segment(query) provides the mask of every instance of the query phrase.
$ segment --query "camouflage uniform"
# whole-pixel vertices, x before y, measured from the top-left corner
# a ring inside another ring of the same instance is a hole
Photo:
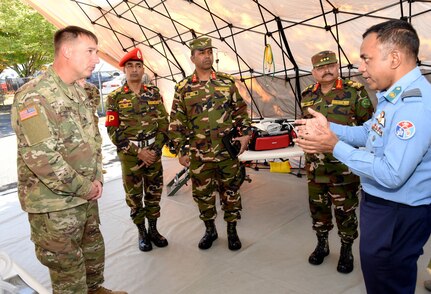
[[[247,106],[237,90],[232,76],[218,72],[212,72],[209,80],[205,82],[199,82],[196,72],[176,85],[171,115],[170,138],[176,149],[182,155],[190,155],[190,171],[194,200],[198,205],[202,221],[214,220],[217,214],[215,203],[215,191],[219,192],[224,213],[224,219],[228,222],[232,222],[240,218],[241,200],[239,191],[240,185],[240,165],[237,159],[232,160],[222,142],[222,138],[234,126],[239,127],[244,135],[248,135],[250,131],[250,121],[247,111]]]
[[[326,233],[333,229],[331,207],[333,203],[336,221],[339,230],[338,234],[345,243],[351,243],[358,236],[357,227],[358,223],[355,210],[358,205],[358,196],[359,178],[350,171],[348,167],[338,161],[330,154],[306,154],[306,166],[308,181],[310,211],[313,221],[313,229],[319,234]],[[308,86],[302,93],[301,107],[305,115],[309,107],[323,114],[331,122],[348,125],[360,125],[372,117],[373,107],[367,93],[362,84],[347,79],[345,80],[337,79],[332,90],[323,95],[319,83]]]
[[[117,151],[122,167],[123,184],[126,194],[126,202],[131,210],[130,214],[135,224],[139,224],[144,223],[145,217],[149,219],[157,219],[160,215],[160,202],[163,185],[163,172],[161,160],[161,152],[162,148],[167,141],[168,119],[168,115],[165,109],[162,98],[157,87],[152,85],[142,85],[139,97],[132,91],[131,91],[127,83],[109,94],[106,104],[107,113],[112,112],[118,114],[119,126],[108,126],[108,132],[111,140],[117,147]],[[158,157],[157,161],[149,167],[141,166],[142,162],[137,157],[140,147],[138,147],[136,141],[144,143],[153,139],[156,141],[148,147],[157,153]],[[144,199],[145,207],[142,202],[143,192],[145,193]],[[111,119],[108,114],[107,120]]]
[[[87,293],[87,289],[97,288],[103,281],[104,259],[104,243],[99,227],[100,223],[97,202],[81,198],[89,193],[95,180],[102,182],[101,137],[97,126],[94,122],[90,103],[83,89],[76,84],[72,85],[65,84],[51,67],[42,76],[26,84],[16,93],[12,109],[11,123],[17,135],[18,149],[18,192],[22,209],[28,213],[31,229],[31,238],[34,243],[38,259],[49,268],[54,293]]]

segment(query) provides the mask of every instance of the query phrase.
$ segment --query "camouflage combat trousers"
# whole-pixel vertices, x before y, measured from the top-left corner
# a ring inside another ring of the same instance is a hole
[[[192,184],[192,192],[194,201],[197,203],[200,213],[200,219],[204,221],[215,219],[217,215],[216,204],[216,191],[219,191],[221,207],[224,212],[224,220],[227,222],[232,222],[240,219],[240,211],[242,208],[239,190],[241,184],[241,180],[239,164],[238,160],[227,160],[220,162],[201,162],[191,157],[190,173]]]
[[[104,270],[105,250],[103,237],[99,229],[100,222],[99,218],[98,205],[96,201],[91,201],[86,204],[60,211],[45,213],[29,213],[28,215],[31,228],[31,239],[35,245],[36,256],[42,264],[48,267],[52,283],[53,293],[70,294],[86,294],[89,289],[94,289],[103,283],[104,278],[103,274]]]
[[[309,179],[308,182],[309,200],[309,204],[311,215],[313,222],[313,230],[315,230],[317,234],[325,234],[333,228],[332,217],[332,204],[334,207],[334,212],[338,230],[338,234],[343,241],[347,243],[352,243],[358,236],[358,230],[357,232],[358,222],[355,210],[358,205],[358,194],[359,192],[358,183],[343,184],[317,183]]]
[[[160,215],[160,203],[163,186],[163,170],[161,161],[161,157],[152,165],[149,167],[142,167],[136,170],[133,168],[139,166],[138,160],[136,156],[125,155],[122,153],[118,153],[121,162],[122,170],[123,185],[126,195],[126,202],[130,209],[130,216],[135,224],[140,224],[145,221],[145,217],[149,219],[157,219]]]

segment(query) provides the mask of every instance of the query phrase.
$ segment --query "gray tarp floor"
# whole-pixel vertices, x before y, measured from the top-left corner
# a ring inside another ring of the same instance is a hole
[[[167,248],[156,248],[149,252],[140,252],[137,247],[137,230],[130,220],[124,197],[121,179],[113,179],[105,184],[103,197],[100,201],[101,228],[105,239],[106,253],[105,286],[112,288],[126,290],[130,293],[179,293],[183,294],[206,293],[365,293],[358,255],[358,242],[354,243],[355,270],[350,274],[341,274],[336,271],[340,243],[335,229],[330,233],[330,245],[331,253],[320,266],[313,266],[307,263],[308,254],[314,249],[315,241],[307,206],[306,180],[289,174],[270,173],[267,169],[257,171],[248,168],[247,172],[252,179],[251,183],[245,182],[242,187],[243,213],[237,228],[243,244],[242,250],[234,252],[227,249],[226,228],[221,210],[216,220],[219,236],[211,249],[204,251],[198,249],[197,244],[204,231],[204,225],[198,218],[197,208],[191,197],[191,185],[185,186],[173,196],[166,196],[166,187],[161,201],[162,215],[159,221],[160,231],[170,240]],[[29,227],[26,214],[22,212],[17,201],[16,192],[0,197],[0,223],[1,227],[0,248],[44,286],[50,288],[48,272],[35,258],[33,245],[29,239]],[[419,262],[418,271],[417,293],[427,293],[422,286],[428,275],[425,269],[428,259],[431,255],[429,241]],[[175,158],[164,158],[165,183],[179,171],[180,167]]]

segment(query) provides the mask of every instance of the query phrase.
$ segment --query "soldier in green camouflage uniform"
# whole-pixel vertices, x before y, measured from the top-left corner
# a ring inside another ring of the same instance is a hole
[[[104,257],[105,250],[103,238],[99,229],[100,224],[97,200],[102,196],[102,182],[101,137],[97,126],[94,121],[90,102],[82,88],[76,83],[78,79],[89,76],[99,60],[97,53],[97,39],[94,34],[81,28],[73,26],[57,31],[54,38],[55,56],[53,65],[41,76],[25,85],[16,93],[12,109],[11,122],[17,136],[18,148],[17,164],[18,168],[18,192],[22,209],[27,212],[31,228],[31,238],[34,243],[37,257],[49,270],[54,293],[82,293],[113,293],[103,287]]]
[[[359,178],[350,171],[348,167],[338,161],[330,154],[306,154],[306,167],[308,180],[309,200],[310,209],[313,222],[313,228],[316,232],[318,240],[317,247],[308,259],[310,263],[316,265],[321,264],[323,260],[329,253],[328,232],[333,228],[331,206],[334,205],[334,212],[339,234],[342,244],[337,270],[343,273],[350,273],[353,269],[353,257],[351,250],[352,243],[358,236],[357,227],[358,223],[355,211],[358,205]],[[346,79],[339,78],[338,63],[334,52],[328,51],[322,51],[312,57],[313,68],[312,73],[317,83],[308,86],[302,93],[301,107],[306,117],[308,113],[307,109],[311,108],[324,114],[330,122],[348,125],[361,125],[371,117],[374,109],[366,91],[362,84]]]
[[[249,140],[250,126],[250,121],[247,111],[247,106],[237,90],[233,77],[223,73],[212,71],[213,53],[210,38],[201,38],[193,40],[190,44],[192,61],[196,67],[195,72],[176,85],[171,115],[170,138],[176,150],[180,155],[180,163],[185,166],[189,166],[192,183],[194,201],[198,204],[201,219],[205,223],[206,231],[199,243],[199,248],[204,249],[211,248],[213,241],[218,237],[214,222],[217,214],[215,192],[219,191],[224,218],[227,224],[229,250],[237,250],[242,247],[236,231],[236,222],[240,218],[241,200],[239,189],[241,184],[240,165],[238,159],[231,158],[222,142],[222,137],[229,132],[232,127],[238,127],[243,135],[237,138],[241,145],[241,153],[246,149]]]
[[[142,55],[140,49],[136,48],[124,56],[120,62],[120,66],[124,68],[127,80],[124,85],[109,94],[106,104],[107,113],[106,124],[110,138],[117,147],[117,153],[121,162],[124,188],[126,193],[126,202],[130,209],[130,216],[138,228],[138,243],[140,251],[147,251],[152,250],[152,242],[158,247],[164,247],[168,245],[167,240],[157,231],[157,220],[160,216],[160,205],[163,183],[163,172],[161,158],[162,148],[167,141],[168,115],[165,109],[162,98],[157,87],[152,85],[145,85],[141,83],[144,72]],[[147,232],[145,225],[145,217],[149,224]]]

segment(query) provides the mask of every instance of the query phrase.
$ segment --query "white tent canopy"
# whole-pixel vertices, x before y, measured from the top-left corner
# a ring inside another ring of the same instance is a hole
[[[193,72],[188,44],[194,37],[207,36],[212,37],[215,50],[215,69],[236,76],[246,99],[250,103],[250,96],[261,106],[253,108],[259,112],[264,104],[278,105],[274,107],[266,105],[263,116],[296,116],[298,109],[299,92],[310,82],[310,57],[317,52],[328,49],[337,53],[344,77],[359,75],[356,70],[359,63],[359,49],[363,32],[372,25],[392,18],[408,20],[414,25],[421,39],[421,44],[419,60],[424,70],[429,71],[431,64],[431,1],[385,0],[292,0],[288,1],[270,0],[245,0],[241,1],[221,0],[74,0],[23,0],[35,8],[56,26],[78,25],[95,32],[100,42],[101,57],[115,66],[123,55],[134,47],[139,47],[143,52],[147,70],[163,93],[169,110],[175,83]],[[264,50],[266,43],[271,46],[274,58],[274,65],[264,66]],[[264,80],[254,84],[249,77],[267,76]],[[271,85],[277,85],[271,89],[264,89]],[[259,88],[270,92],[258,92]],[[282,80],[273,84],[276,78]]]

